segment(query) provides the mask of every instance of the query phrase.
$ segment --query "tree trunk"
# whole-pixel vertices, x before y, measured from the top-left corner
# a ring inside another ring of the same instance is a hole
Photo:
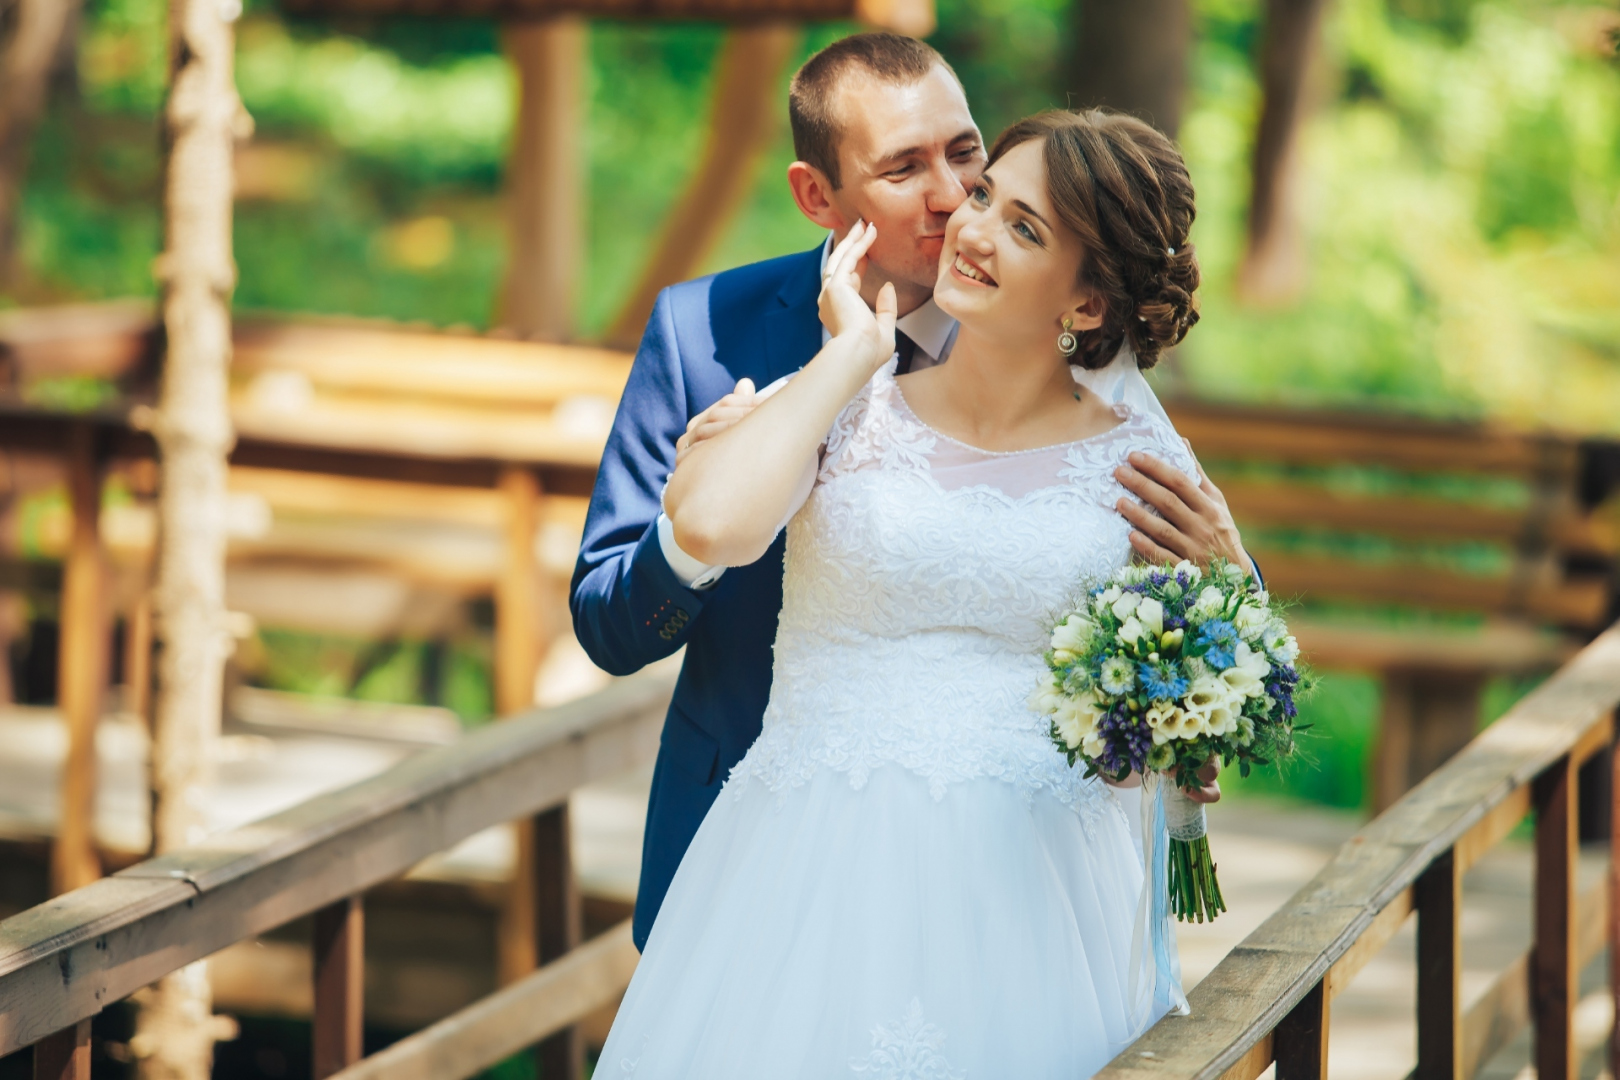
[[[170,0],[172,79],[165,120],[169,149],[165,187],[165,250],[156,264],[168,344],[159,412],[153,425],[161,456],[160,542],[154,610],[161,644],[153,758],[155,840],[160,853],[198,841],[206,832],[202,801],[220,721],[224,664],[230,649],[224,602],[226,456],[234,439],[228,412],[227,382],[231,343],[229,300],[236,276],[232,253],[232,152],[243,112],[233,84],[234,19],[241,7],[226,0]],[[147,996],[136,1025],[142,1080],[209,1080],[216,1027],[206,969],[200,962],[167,976]]]
[[[1136,115],[1174,138],[1181,119],[1193,25],[1187,0],[1076,0],[1073,7],[1075,38],[1063,90],[1070,108],[1106,107]]]
[[[0,286],[16,277],[16,230],[17,208],[28,167],[32,138],[45,108],[51,72],[61,54],[62,41],[76,14],[80,0],[17,0],[16,26],[0,58]]]
[[[661,236],[639,281],[608,331],[607,343],[630,349],[635,349],[661,289],[695,275],[752,193],[760,162],[777,130],[781,107],[776,94],[782,74],[802,41],[802,29],[797,25],[766,22],[729,28],[718,59],[708,138],[702,161],[680,197],[669,210]]]
[[[584,253],[583,166],[580,137],[588,31],[584,21],[576,16],[558,16],[541,21],[512,24],[504,30],[505,43],[519,74],[519,103],[509,162],[507,192],[511,250],[496,323],[526,338],[566,342],[572,336],[575,289]]]
[[[1238,292],[1245,301],[1262,307],[1284,304],[1298,297],[1305,284],[1306,255],[1297,205],[1297,147],[1299,134],[1311,96],[1309,86],[1319,42],[1324,0],[1268,0],[1259,65],[1263,102],[1254,148],[1247,243],[1238,278]]]

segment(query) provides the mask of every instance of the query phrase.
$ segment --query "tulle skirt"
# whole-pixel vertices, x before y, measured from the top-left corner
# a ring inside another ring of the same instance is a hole
[[[598,1065],[598,1078],[649,1080],[778,1080],[843,1077],[972,1080],[1082,1077],[1102,1067],[1155,1017],[1132,1014],[1128,1004],[1133,922],[1142,882],[1140,855],[1112,793],[1080,811],[992,778],[955,783],[936,801],[924,779],[897,766],[878,768],[858,790],[844,773],[822,768],[805,784],[776,792],[759,783],[723,789],[676,873]]]

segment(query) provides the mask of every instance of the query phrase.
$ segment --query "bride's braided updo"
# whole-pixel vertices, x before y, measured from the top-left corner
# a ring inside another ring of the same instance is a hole
[[[1127,336],[1142,370],[1154,366],[1163,350],[1180,342],[1199,318],[1196,296],[1200,274],[1193,245],[1187,240],[1195,215],[1194,190],[1183,158],[1171,140],[1137,118],[1103,109],[1043,112],[1015,123],[998,137],[989,156],[991,165],[1012,148],[1030,140],[1042,140],[1050,199],[1060,220],[1082,240],[1081,283],[1096,290],[1107,307],[1099,327],[1076,334],[1080,346],[1071,361],[1093,370],[1110,362]]]

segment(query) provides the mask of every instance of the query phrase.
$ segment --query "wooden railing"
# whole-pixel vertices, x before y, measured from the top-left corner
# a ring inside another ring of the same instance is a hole
[[[627,922],[583,944],[567,834],[567,797],[577,787],[646,764],[654,756],[673,682],[668,673],[648,671],[567,705],[528,713],[474,732],[451,746],[419,755],[378,776],[73,891],[0,923],[0,1057],[33,1044],[36,1076],[88,1080],[90,1018],[168,973],[229,945],[314,913],[314,1043],[315,1077],[463,1078],[537,1042],[545,1076],[577,1076],[580,1054],[575,1023],[622,993],[638,960]],[[370,1058],[361,1060],[363,892],[489,826],[528,818],[534,851],[532,880],[525,884],[534,899],[540,969]]]
[[[1581,969],[1616,939],[1613,849],[1607,881],[1578,896],[1576,801],[1581,767],[1613,740],[1615,711],[1620,702],[1620,628],[1617,623],[1543,685],[1344,845],[1323,870],[1229,954],[1190,994],[1191,1015],[1165,1017],[1097,1075],[1104,1080],[1254,1080],[1275,1061],[1277,1080],[1318,1080],[1325,1075],[1331,1001],[1414,914],[1417,919],[1417,1080],[1469,1080],[1528,1023],[1534,1030],[1534,1064],[1539,1080],[1576,1080],[1580,1070],[1572,1017]],[[1465,1010],[1460,1006],[1462,875],[1531,813],[1534,817],[1534,945]]]

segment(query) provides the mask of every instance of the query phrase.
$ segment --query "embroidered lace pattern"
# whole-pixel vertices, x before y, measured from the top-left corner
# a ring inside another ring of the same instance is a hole
[[[872,1080],[965,1080],[965,1074],[952,1071],[941,1049],[945,1041],[945,1033],[934,1024],[926,1022],[920,1000],[913,998],[904,1016],[894,1024],[879,1024],[873,1029],[871,1054],[851,1063],[852,1072]]]
[[[816,486],[788,526],[783,605],[776,642],[772,693],[759,738],[727,780],[737,794],[755,782],[779,791],[805,783],[820,769],[840,770],[859,789],[877,768],[901,767],[925,779],[934,798],[945,798],[952,784],[986,777],[1005,781],[1029,796],[1054,797],[1089,820],[1119,808],[1096,781],[1087,781],[1052,748],[1045,723],[1025,703],[1045,667],[1041,659],[1055,614],[1083,590],[1127,561],[1130,526],[1115,510],[1115,500],[1128,494],[1112,475],[1132,451],[1149,450],[1194,476],[1196,464],[1169,426],[1120,407],[1120,426],[1080,442],[1015,454],[980,451],[932,430],[910,412],[892,375],[881,371],[839,417],[829,437]]]

